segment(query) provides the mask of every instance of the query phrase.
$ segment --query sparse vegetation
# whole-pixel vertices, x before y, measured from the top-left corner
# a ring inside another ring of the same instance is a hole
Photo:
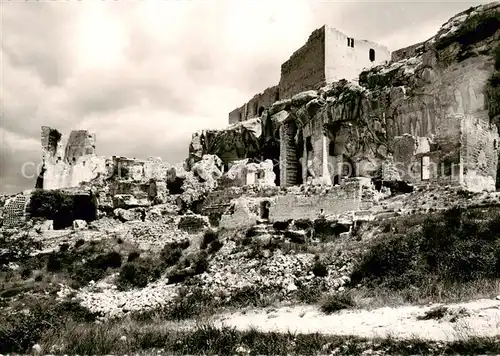
[[[313,274],[318,277],[324,277],[328,276],[328,270],[326,266],[318,259],[314,264],[312,270]]]
[[[82,324],[72,323],[66,328],[55,333],[47,334],[41,344],[47,350],[53,345],[62,345],[58,353],[65,354],[128,354],[148,350],[161,354],[222,355],[248,354],[253,355],[307,355],[320,354],[359,355],[368,350],[380,354],[398,355],[433,354],[449,355],[460,354],[494,354],[500,352],[500,341],[496,338],[475,338],[445,343],[417,339],[401,340],[391,338],[370,340],[351,336],[332,336],[315,333],[311,334],[280,333],[274,332],[265,333],[254,329],[240,331],[227,327],[217,328],[211,325],[201,324],[191,331],[179,331],[159,326],[161,322],[145,324],[140,322],[132,323],[124,321],[104,324]]]
[[[378,239],[376,243],[356,266],[351,278],[353,285],[362,282],[374,288],[386,288],[394,290],[402,290],[410,288],[423,291],[425,285],[450,285],[482,279],[496,279],[500,277],[500,214],[484,213],[453,209],[444,213],[436,213],[423,218],[423,222],[417,218],[406,221],[402,219]]]
[[[329,294],[323,297],[320,307],[323,312],[327,314],[330,314],[343,309],[349,309],[355,307],[355,303],[351,295],[347,292],[340,292],[335,294]]]
[[[139,257],[125,264],[120,271],[117,281],[117,285],[119,289],[124,290],[133,287],[143,288],[147,286],[147,284],[160,278],[163,271],[163,268],[160,261],[155,259],[143,257]]]

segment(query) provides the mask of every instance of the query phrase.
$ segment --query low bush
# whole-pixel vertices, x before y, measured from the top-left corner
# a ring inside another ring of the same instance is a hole
[[[169,245],[167,245],[162,249],[161,254],[161,259],[165,266],[168,267],[175,265],[180,259],[182,255],[182,249],[175,246]]]
[[[139,258],[140,256],[140,252],[136,251],[131,251],[133,252],[130,252],[127,258],[127,262],[132,262]]]
[[[205,249],[209,246],[208,245],[214,241],[218,240],[218,235],[217,231],[210,229],[206,231],[205,230],[202,241],[200,245],[200,249],[204,250]]]
[[[211,242],[207,250],[209,254],[211,254],[215,253],[221,249],[223,245],[223,243],[218,239],[216,240]]]
[[[163,317],[169,320],[182,320],[192,318],[200,315],[210,309],[213,303],[213,298],[203,290],[198,288],[193,290],[181,289],[176,297],[168,307],[163,310]]]
[[[313,274],[317,277],[324,277],[328,276],[328,270],[326,266],[319,260],[316,260],[316,261],[313,266],[312,269]]]
[[[327,314],[330,314],[343,309],[349,309],[355,307],[354,301],[349,293],[345,292],[334,294],[330,294],[324,297],[322,301],[320,307],[323,312]]]
[[[131,287],[135,287],[142,288],[146,287],[148,283],[152,282],[160,278],[163,271],[162,267],[159,265],[158,261],[148,258],[138,258],[131,262],[127,262],[122,268],[117,279],[117,285],[120,290],[125,290]]]

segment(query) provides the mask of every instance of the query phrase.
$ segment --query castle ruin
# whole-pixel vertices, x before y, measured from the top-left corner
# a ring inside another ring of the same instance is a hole
[[[240,203],[234,206],[231,214],[240,214],[233,209],[252,210],[255,216],[266,205],[270,220],[283,220],[316,214],[320,206],[324,213],[334,215],[371,209],[385,192],[430,187],[451,187],[475,192],[496,190],[499,150],[498,120],[500,116],[498,86],[493,80],[499,71],[498,55],[500,40],[499,22],[500,4],[492,3],[467,10],[453,17],[429,40],[392,52],[383,46],[369,41],[354,39],[329,26],[323,26],[312,33],[307,42],[282,64],[280,82],[229,113],[229,126],[222,130],[202,130],[193,134],[188,157],[183,165],[171,166],[158,159],[139,160],[122,157],[100,157],[95,152],[95,136],[85,131],[72,131],[66,140],[56,129],[42,127],[43,168],[36,187],[50,189],[91,186],[96,193],[100,205],[110,208],[147,206],[168,200],[174,196],[191,210],[209,215],[225,214],[230,205],[227,201],[246,195],[255,200],[248,208]],[[308,187],[322,187],[316,196],[306,192]],[[116,179],[117,169],[125,172]]]

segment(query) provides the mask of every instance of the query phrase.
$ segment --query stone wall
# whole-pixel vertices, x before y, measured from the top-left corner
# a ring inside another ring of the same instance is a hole
[[[261,116],[263,110],[267,108],[280,99],[279,88],[278,86],[274,86],[264,90],[262,93],[257,94],[248,102],[236,109],[229,113],[229,124],[232,124]]]
[[[395,62],[415,56],[422,52],[424,48],[423,44],[425,42],[421,42],[416,44],[391,52],[391,62]]]
[[[165,180],[167,176],[167,172],[170,166],[157,157],[151,157],[146,160],[133,159],[115,156],[111,157],[97,156],[95,150],[96,136],[85,130],[72,131],[67,138],[50,127],[43,126],[41,133],[43,168],[41,174],[43,180],[42,189],[56,189],[76,187],[97,179],[104,179],[119,175],[125,175],[114,178],[127,179],[134,181]]]
[[[325,76],[325,82],[330,83],[344,79],[349,80],[358,80],[359,73],[364,69],[378,65],[390,60],[390,52],[386,47],[370,41],[354,39],[347,36],[336,29],[329,26],[324,26],[325,36],[325,52],[324,56],[325,60],[324,66]]]
[[[325,83],[325,26],[324,26],[312,32],[306,44],[293,53],[289,60],[282,64],[281,69],[281,76],[279,86],[279,91],[281,99],[290,98],[295,94],[310,89],[320,89]]]
[[[231,125],[258,117],[262,117],[263,110],[268,108],[275,102],[280,98],[278,85],[265,90],[263,93],[255,95],[250,101],[235,109],[229,113],[229,124]]]
[[[148,181],[152,179],[156,180],[167,179],[167,172],[171,167],[168,163],[164,162],[158,157],[151,157],[146,160],[117,156],[113,156],[113,164],[115,167],[124,168],[123,172],[124,174],[119,178],[124,179],[128,179],[134,181]]]
[[[3,209],[3,228],[12,228],[21,226],[25,223],[26,215],[26,208],[29,201],[30,195],[29,193],[23,194],[19,194],[7,200]]]
[[[95,134],[91,134],[85,130],[79,130],[77,131],[71,131],[70,135],[67,142],[65,149],[65,154],[64,159],[65,163],[71,164],[76,163],[77,160],[82,157],[85,156],[95,155],[95,141],[96,139]]]
[[[108,160],[95,154],[95,135],[83,130],[73,131],[66,137],[58,132],[58,131],[47,126],[42,126],[41,133],[41,137],[43,168],[41,174],[43,177],[42,189],[55,189],[79,186],[83,182],[87,182],[102,175],[105,176],[108,172],[107,166]]]
[[[271,222],[280,221],[286,221],[292,219],[317,219],[322,209],[325,215],[341,215],[350,212],[369,209],[374,203],[373,194],[366,194],[366,190],[372,192],[373,188],[369,180],[353,178],[347,181],[344,184],[331,187],[326,193],[310,195],[289,193],[285,195],[277,196],[271,203],[269,214],[269,219]]]

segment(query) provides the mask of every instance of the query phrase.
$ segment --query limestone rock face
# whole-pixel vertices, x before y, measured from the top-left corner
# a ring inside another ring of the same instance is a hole
[[[151,205],[151,203],[146,196],[142,198],[135,197],[134,195],[128,194],[117,194],[113,196],[113,206],[114,206],[118,208],[128,208],[142,206],[147,206]]]
[[[318,95],[317,91],[313,90],[309,90],[309,91],[302,92],[295,95],[291,98],[291,105],[294,106],[298,107],[303,105],[307,103],[312,100],[317,99]]]
[[[393,172],[385,176],[417,184],[425,180],[433,183],[459,185],[471,190],[494,190],[498,158],[498,130],[489,122],[496,117],[494,106],[488,86],[495,74],[495,48],[500,52],[500,5],[496,3],[477,7],[457,15],[445,24],[435,37],[417,47],[409,57],[399,56],[399,61],[377,66],[363,72],[359,75],[359,84],[342,81],[331,84],[318,91],[300,93],[293,97],[288,120],[293,120],[298,128],[295,143],[300,151],[302,143],[299,134],[313,138],[311,147],[315,158],[307,169],[314,171],[316,177],[325,176],[334,182],[336,177],[350,175],[380,179],[382,172],[392,166]],[[323,133],[328,137],[325,145],[320,142]],[[346,165],[351,172],[345,172]]]
[[[207,130],[193,136],[189,151],[189,161],[192,165],[196,162],[200,160],[203,155],[210,154],[218,156],[224,164],[228,164],[234,161],[246,158],[254,158],[259,156],[261,151],[263,131],[262,126],[262,122],[260,118],[256,118],[232,125],[226,129],[222,130]]]
[[[223,173],[221,170],[222,166],[222,162],[218,156],[214,155],[204,155],[201,161],[198,162],[193,166],[192,171],[202,182],[206,182],[211,187],[215,188],[217,184],[217,179],[221,177]]]

